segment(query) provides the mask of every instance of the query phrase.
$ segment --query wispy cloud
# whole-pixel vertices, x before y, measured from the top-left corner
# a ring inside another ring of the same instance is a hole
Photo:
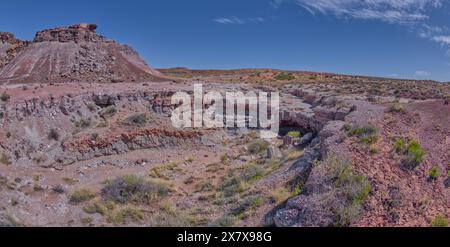
[[[450,46],[450,35],[446,36],[436,36],[432,37],[432,40],[441,44],[444,45]]]
[[[409,30],[417,32],[419,37],[438,43],[447,48],[447,54],[450,54],[450,37],[449,28],[442,26],[434,26],[429,24],[432,20],[431,11],[442,7],[446,0],[296,0],[297,4],[312,14],[333,15],[338,18],[365,20],[375,20],[398,25],[407,26]],[[421,75],[423,71],[418,71],[417,77]]]
[[[287,1],[288,0],[271,0],[270,3],[272,6],[272,7],[276,8],[276,9],[280,7],[280,5]]]
[[[260,17],[253,17],[243,18],[239,18],[235,16],[231,16],[233,17],[222,17],[214,19],[215,22],[222,24],[241,24],[252,23],[257,24],[255,23],[260,23],[264,22],[264,18]]]
[[[419,77],[424,78],[422,77],[427,77],[431,76],[431,73],[427,71],[421,70],[419,70],[415,72],[414,75],[415,77]]]
[[[419,22],[428,19],[427,11],[433,8],[437,8],[442,6],[442,0],[297,0],[297,4],[304,8],[313,14],[319,13],[322,14],[332,14],[338,17],[345,18],[350,18],[368,20],[378,20],[390,23],[398,23],[402,24]]]

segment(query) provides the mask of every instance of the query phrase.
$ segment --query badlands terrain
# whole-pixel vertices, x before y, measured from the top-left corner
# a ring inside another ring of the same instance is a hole
[[[445,83],[267,69],[217,70],[202,71],[179,68],[157,70],[150,68],[133,49],[97,34],[96,25],[81,24],[38,32],[33,41],[21,41],[9,33],[0,33],[0,226],[276,226],[280,227],[329,226],[446,226],[450,217],[450,85]],[[171,96],[178,92],[192,92],[194,84],[202,83],[205,91],[279,92],[281,100],[280,112],[281,128],[278,139],[260,140],[258,129],[174,129],[170,120],[172,109]]]

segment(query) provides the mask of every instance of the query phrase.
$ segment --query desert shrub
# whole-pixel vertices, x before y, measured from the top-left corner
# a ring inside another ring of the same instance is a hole
[[[422,147],[417,141],[413,140],[409,144],[406,151],[406,155],[405,162],[407,167],[412,169],[416,167],[422,163],[424,159],[425,153],[425,152]]]
[[[294,138],[299,138],[301,137],[301,133],[298,131],[291,131],[287,133],[287,136]]]
[[[141,126],[147,123],[147,115],[144,113],[140,114],[136,114],[129,117],[125,120],[125,123],[128,125],[137,126]]]
[[[402,104],[398,103],[394,103],[390,105],[388,109],[388,112],[393,113],[404,113],[405,111],[404,106]]]
[[[9,101],[10,99],[10,95],[5,92],[4,91],[1,95],[0,93],[0,100],[4,102]]]
[[[440,215],[433,219],[432,223],[431,221],[431,226],[434,227],[448,227],[449,225],[449,220],[445,217],[441,215]]]
[[[373,144],[377,142],[379,138],[378,133],[378,131],[376,127],[372,125],[366,125],[359,127],[355,127],[347,125],[343,127],[346,129],[350,137],[351,136],[355,136],[359,138],[360,142],[367,144]]]
[[[59,194],[64,194],[65,192],[65,190],[63,186],[59,185],[55,185],[52,189],[53,192]]]
[[[236,224],[237,220],[236,217],[232,216],[231,216],[226,215],[218,219],[212,223],[207,226],[211,227],[232,227]]]
[[[67,177],[63,177],[62,179],[66,184],[70,185],[74,185],[80,182],[79,181],[79,180],[72,178]]]
[[[247,147],[249,153],[252,154],[259,154],[266,151],[269,145],[270,144],[266,141],[262,140],[257,140],[253,142]]]
[[[291,196],[292,198],[292,194],[288,189],[284,188],[279,188],[271,192],[271,196],[270,198],[273,203],[279,204],[284,202],[290,198]]]
[[[165,206],[150,216],[150,218],[148,221],[147,225],[150,227],[188,227],[193,225],[192,222],[196,221],[182,212],[179,211],[169,206]]]
[[[117,112],[117,110],[115,106],[108,106],[108,107],[104,109],[100,112],[100,116],[105,118],[106,117],[110,117],[114,116]]]
[[[96,196],[94,193],[87,189],[80,189],[82,190],[78,190],[72,193],[70,197],[70,202],[75,204],[84,202],[92,200]]]
[[[6,214],[0,214],[0,228],[7,227],[23,227],[24,225],[18,222],[13,216]]]
[[[185,159],[185,161],[189,163],[193,163],[194,161],[195,160],[193,156],[187,156]]]
[[[229,160],[229,156],[225,154],[224,156],[223,154],[220,158],[221,162],[224,164],[228,164]]]
[[[246,212],[249,211],[253,210],[261,206],[264,202],[264,198],[260,196],[250,196],[246,198],[241,202],[239,204],[236,208],[232,209],[232,214],[236,216],[241,215]]]
[[[249,186],[239,177],[231,173],[229,173],[224,179],[221,188],[225,197],[230,197],[236,194],[241,193],[247,190]]]
[[[396,152],[398,153],[402,153],[404,152],[406,143],[404,139],[400,138],[398,138],[395,142],[394,147]]]
[[[295,78],[295,76],[291,73],[280,73],[274,78],[277,80],[283,81],[287,81],[294,80]]]
[[[48,138],[49,140],[53,140],[58,141],[59,139],[59,134],[57,130],[53,128],[51,129],[50,130],[48,134]]]
[[[80,128],[86,128],[90,127],[92,122],[91,119],[87,118],[86,120],[86,118],[83,118],[79,119],[79,120],[75,122],[75,127]]]
[[[9,165],[11,164],[11,158],[8,154],[4,153],[1,153],[0,156],[0,164]]]
[[[177,172],[181,173],[182,171],[182,169],[178,167],[178,164],[174,162],[170,162],[170,163],[160,165],[155,167],[150,170],[149,175],[150,177],[155,178],[169,180],[172,174],[176,173]]]
[[[97,108],[97,106],[93,103],[88,103],[87,106],[88,110],[92,112],[94,112]]]
[[[336,226],[349,226],[354,220],[358,218],[362,210],[362,206],[369,195],[372,189],[371,183],[366,177],[355,172],[350,162],[340,157],[330,157],[324,162],[329,166],[328,177],[336,189],[336,194],[343,195],[342,202],[338,204],[339,206],[334,207],[333,210],[336,215]]]
[[[163,197],[168,195],[172,187],[165,181],[154,179],[147,180],[142,177],[134,175],[127,175],[125,176],[119,177],[112,181],[107,184],[102,190],[102,194],[105,198],[122,204],[130,202],[135,203],[143,203],[147,204],[157,200]]]
[[[255,181],[260,179],[266,175],[266,172],[264,168],[260,165],[254,163],[250,163],[241,168],[239,172],[240,174],[240,178],[248,182]]]
[[[94,203],[86,206],[82,209],[88,214],[99,214],[104,215],[108,212],[108,208],[103,204],[99,202],[96,202]]]
[[[136,223],[141,222],[144,218],[144,214],[139,210],[134,208],[128,207],[126,208],[121,209],[116,213],[114,213],[109,215],[107,221],[117,226],[123,225],[129,222]]]
[[[436,166],[434,167],[430,170],[428,174],[429,174],[429,178],[432,180],[436,180],[438,179],[440,175],[440,171],[439,167]]]
[[[211,179],[207,179],[204,181],[202,181],[195,186],[196,190],[196,192],[209,192],[214,190],[215,188],[215,187]]]

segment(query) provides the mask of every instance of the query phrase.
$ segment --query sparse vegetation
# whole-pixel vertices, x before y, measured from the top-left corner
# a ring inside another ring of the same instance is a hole
[[[294,138],[299,138],[301,137],[301,133],[298,131],[291,131],[287,133],[287,136]]]
[[[264,203],[264,199],[260,196],[256,195],[254,196],[250,196],[244,199],[236,208],[232,209],[232,214],[239,217],[242,217],[244,213],[247,213],[259,207]]]
[[[379,138],[378,132],[377,128],[372,125],[366,125],[359,127],[353,127],[349,125],[343,126],[345,130],[346,129],[349,136],[355,136],[359,138],[360,142],[370,145],[370,144],[374,144],[378,142]]]
[[[182,169],[178,167],[178,164],[174,162],[171,162],[166,164],[160,165],[155,167],[150,170],[149,175],[150,177],[160,179],[169,180],[171,176],[175,173],[182,173]]]
[[[130,207],[125,207],[127,208],[120,209],[118,212],[110,214],[108,217],[108,222],[109,222],[117,226],[123,225],[129,222],[136,223],[137,223],[141,222],[144,218],[144,214],[140,210]]]
[[[449,227],[449,220],[445,217],[441,215],[440,215],[433,219],[432,223],[431,221],[431,226],[434,227],[438,227],[440,228],[445,227]]]
[[[147,122],[147,114],[143,113],[139,114],[136,114],[129,117],[125,120],[125,122],[127,125],[136,126],[142,126],[146,124]]]
[[[405,147],[406,143],[404,139],[400,138],[398,138],[395,142],[394,147],[396,152],[399,153],[399,154],[404,152],[405,151]]]
[[[10,100],[11,96],[5,92],[2,92],[0,95],[0,100],[4,102],[6,102]]]
[[[291,73],[279,73],[275,78],[276,80],[283,81],[290,81],[296,79],[296,77]]]
[[[266,141],[262,140],[257,140],[253,142],[247,147],[249,153],[254,155],[259,154],[266,151],[269,145],[270,144]]]
[[[140,176],[134,175],[128,175],[119,177],[112,181],[107,184],[102,190],[102,194],[105,199],[110,200],[123,204],[127,203],[144,204],[148,204],[168,195],[171,189],[171,185],[166,181],[158,179],[146,179]]]
[[[428,174],[429,174],[429,178],[432,180],[437,180],[439,178],[440,174],[440,168],[437,166],[434,167],[430,170]]]
[[[79,180],[73,178],[67,177],[63,177],[62,180],[68,185],[74,185],[80,182],[79,181]]]
[[[417,141],[413,140],[409,143],[409,144],[406,150],[406,154],[405,162],[407,167],[411,169],[413,169],[422,163],[424,159],[425,153],[425,152],[422,147]]]
[[[151,215],[147,223],[147,226],[152,227],[188,227],[194,225],[191,223],[195,223],[195,219],[190,218],[186,214],[179,211],[169,206],[165,206],[161,208],[158,211]]]
[[[401,104],[397,102],[398,103],[394,103],[389,106],[388,111],[388,112],[393,113],[404,113],[405,111],[404,106]]]
[[[100,116],[104,118],[110,117],[114,116],[117,112],[117,110],[115,106],[109,106],[107,107],[100,112]]]
[[[210,192],[214,190],[215,188],[215,187],[211,179],[207,179],[203,181],[202,181],[195,186],[196,190],[196,192]]]
[[[233,227],[236,223],[238,219],[237,218],[233,216],[225,215],[209,225],[211,227]]]
[[[96,197],[96,195],[88,189],[80,189],[82,190],[78,190],[72,193],[70,197],[70,202],[76,204],[84,202],[89,201]]]
[[[1,153],[0,156],[0,164],[7,165],[11,165],[11,158],[8,154],[4,153]]]
[[[79,119],[79,120],[75,122],[75,127],[84,129],[90,127],[92,123],[92,120],[88,118],[83,118]]]
[[[284,188],[278,188],[271,192],[271,196],[270,198],[272,202],[276,204],[280,204],[292,197],[292,194],[288,189]]]
[[[332,157],[325,161],[325,162],[329,167],[328,177],[339,192],[340,193],[345,196],[339,207],[333,207],[336,215],[336,226],[348,226],[360,215],[363,204],[371,192],[372,187],[367,178],[359,174],[353,170],[352,164],[345,159],[338,157]]]
[[[57,129],[52,128],[52,130],[51,128],[48,134],[48,138],[49,140],[53,140],[58,141],[59,139],[59,134],[57,130]]]

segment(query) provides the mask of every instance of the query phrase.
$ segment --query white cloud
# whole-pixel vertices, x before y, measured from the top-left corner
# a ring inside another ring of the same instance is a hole
[[[277,9],[278,8],[279,8],[282,3],[283,5],[283,2],[287,1],[285,0],[271,0],[270,3],[273,7]]]
[[[390,23],[398,23],[403,24],[410,23],[414,23],[428,19],[427,11],[430,9],[442,6],[443,0],[297,0],[296,2],[311,13],[332,14],[338,17],[347,18],[351,18],[369,20],[378,20]]]
[[[259,17],[239,18],[235,16],[231,16],[233,17],[222,17],[214,19],[215,22],[222,24],[238,24],[255,23],[260,23],[264,22],[264,18],[260,17]]]
[[[431,76],[431,73],[427,71],[419,70],[415,72],[414,75],[416,77],[427,77]]]
[[[443,45],[447,45],[450,46],[450,35],[446,36],[440,35],[442,36],[435,36],[431,38],[434,41],[439,43]]]
[[[444,26],[436,26],[428,24],[432,18],[429,14],[431,10],[443,7],[446,0],[296,0],[296,3],[308,11],[312,14],[334,15],[338,18],[349,18],[363,20],[377,20],[392,24],[406,25],[411,30],[417,32],[419,37],[428,39],[434,42],[438,43],[447,48],[447,55],[450,55],[450,38],[449,29]],[[420,76],[424,71],[418,71],[419,73],[415,76]]]

